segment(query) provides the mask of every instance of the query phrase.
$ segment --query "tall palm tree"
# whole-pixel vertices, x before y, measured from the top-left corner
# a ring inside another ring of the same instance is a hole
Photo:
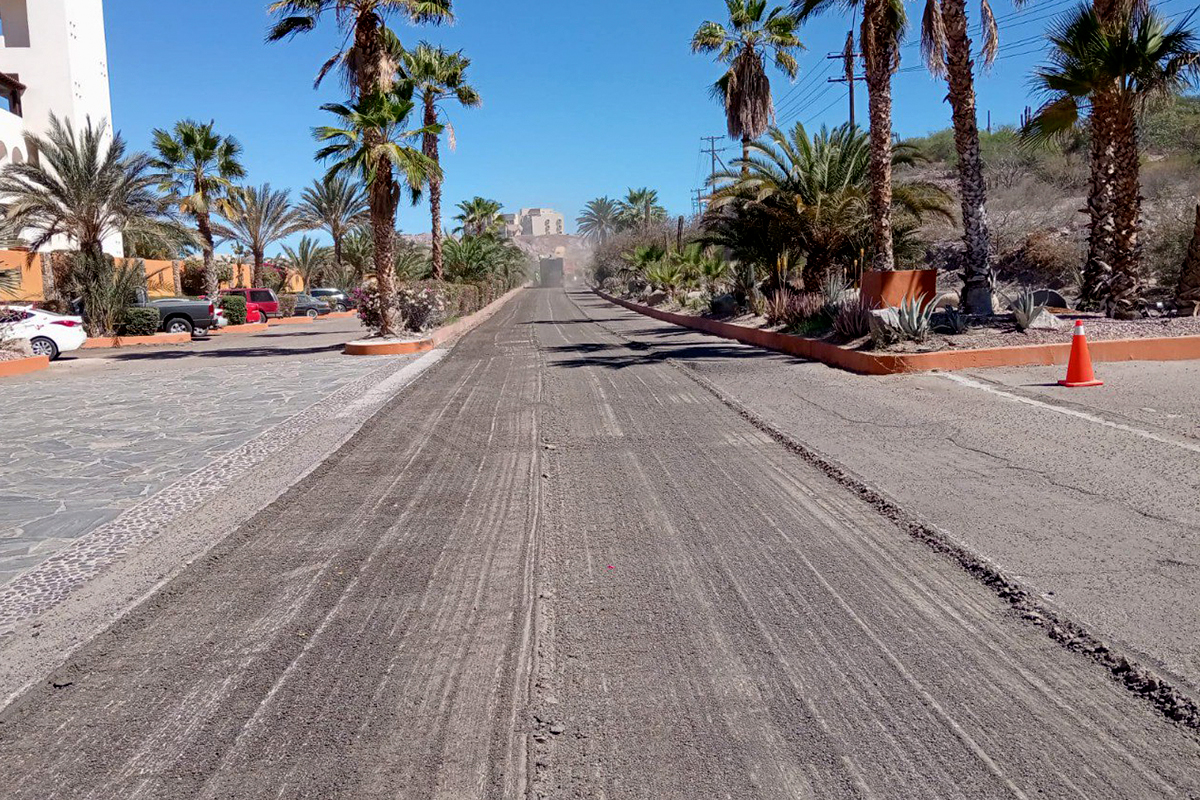
[[[991,263],[991,244],[977,120],[973,68],[965,0],[927,0],[922,25],[922,50],[929,68],[935,76],[947,78],[956,150],[966,260],[961,304],[971,313],[990,314],[993,309],[994,274]],[[998,36],[995,18],[988,0],[980,0],[983,40],[981,55],[985,63],[991,65],[998,50]]]
[[[35,161],[6,165],[0,173],[0,238],[24,241],[35,252],[59,236],[64,237],[81,251],[97,261],[103,256],[103,242],[123,233],[155,245],[178,246],[188,238],[162,197],[155,191],[156,177],[151,173],[149,156],[130,152],[119,132],[109,139],[105,120],[94,125],[89,118],[80,130],[51,114],[49,131],[43,136],[29,137],[40,157]],[[51,301],[58,296],[51,269],[44,269],[44,296]]]
[[[576,220],[581,234],[587,241],[597,245],[603,245],[616,233],[620,226],[620,208],[618,203],[607,197],[600,197],[588,202],[583,212]]]
[[[232,212],[228,199],[234,181],[245,176],[245,171],[240,160],[242,148],[235,138],[218,134],[212,122],[204,124],[191,120],[182,120],[176,124],[172,132],[156,128],[151,136],[156,154],[150,166],[158,172],[159,188],[168,194],[181,213],[192,217],[195,221],[202,249],[206,292],[213,298],[219,293],[219,283],[214,261],[215,238],[211,217],[214,211],[218,213]]]
[[[467,236],[480,236],[496,233],[499,229],[502,204],[497,201],[477,196],[470,200],[461,202],[457,206],[460,213],[453,218],[460,224],[455,230]]]
[[[405,143],[424,136],[428,129],[404,130],[405,125],[414,108],[412,100],[395,93],[372,93],[351,104],[327,104],[322,109],[337,115],[340,125],[318,127],[314,136],[325,145],[318,151],[317,159],[332,161],[326,177],[331,179],[352,174],[367,186],[370,198],[374,264],[379,297],[380,335],[389,336],[396,330],[393,261],[396,216],[403,186],[407,185],[415,197],[432,175],[440,174],[440,168],[429,157]]]
[[[230,192],[228,202],[221,212],[227,222],[214,224],[214,232],[221,237],[239,243],[253,258],[252,285],[261,288],[264,278],[263,270],[266,249],[277,242],[301,230],[306,229],[306,224],[297,211],[289,203],[289,193],[285,190],[274,190],[268,183],[257,187],[240,187]]]
[[[285,254],[282,260],[286,262],[288,268],[300,277],[305,289],[312,288],[313,284],[318,281],[324,271],[331,266],[330,257],[330,248],[320,246],[316,239],[306,235],[301,237],[295,248],[285,245],[283,249]]]
[[[794,0],[793,8],[801,20],[835,7],[861,7],[862,15],[860,37],[868,95],[871,187],[870,198],[873,255],[872,268],[879,271],[889,271],[895,268],[892,216],[892,113],[891,83],[900,61],[899,46],[908,25],[903,0]]]
[[[619,202],[618,216],[623,226],[627,228],[645,228],[655,223],[664,221],[667,217],[667,211],[659,203],[658,192],[647,187],[636,189],[629,189],[625,198]]]
[[[1129,319],[1140,314],[1143,305],[1140,260],[1141,209],[1137,113],[1148,99],[1180,91],[1196,79],[1200,62],[1200,41],[1184,22],[1169,28],[1167,21],[1149,8],[1130,8],[1124,19],[1107,23],[1094,8],[1083,5],[1053,29],[1050,64],[1038,70],[1034,78],[1049,98],[1023,130],[1026,141],[1039,142],[1072,130],[1089,107],[1092,129],[1103,128],[1110,142],[1103,169],[1112,173],[1111,182],[1095,175],[1089,191],[1100,196],[1111,218],[1111,239],[1104,235],[1111,259],[1106,272],[1089,262],[1085,267],[1083,302],[1101,304],[1110,316]],[[1093,224],[1104,224],[1108,221],[1092,219]]]
[[[366,194],[361,184],[339,176],[331,180],[316,180],[302,192],[299,213],[305,225],[310,229],[321,229],[330,234],[333,245],[332,257],[335,270],[340,272],[343,267],[344,256],[343,251],[345,238],[358,226],[369,220],[369,207]]]
[[[715,21],[705,21],[692,37],[692,50],[696,53],[713,53],[719,63],[728,65],[728,69],[713,89],[725,106],[728,135],[743,142],[743,155],[747,155],[750,142],[762,135],[774,120],[774,106],[764,60],[765,55],[772,55],[775,66],[793,80],[799,69],[794,54],[802,46],[797,35],[798,19],[777,6],[768,11],[768,0],[726,0],[729,27]]]
[[[423,106],[425,126],[436,126],[439,122],[442,103],[452,100],[465,107],[477,107],[482,103],[478,92],[466,82],[466,71],[472,61],[460,52],[450,52],[423,42],[416,48],[400,55],[400,79],[407,83]],[[434,279],[440,280],[443,272],[441,203],[442,199],[442,180],[434,177],[430,182],[429,193],[431,220],[431,262]],[[429,133],[424,136],[423,153],[440,165],[439,134]],[[451,148],[455,148],[455,135],[448,119],[445,124]]]

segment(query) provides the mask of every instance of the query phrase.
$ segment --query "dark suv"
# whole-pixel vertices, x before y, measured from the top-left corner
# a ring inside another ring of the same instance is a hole
[[[314,288],[309,291],[309,295],[314,298],[327,301],[333,306],[334,310],[341,312],[355,308],[355,302],[346,293],[339,289],[335,288]]]

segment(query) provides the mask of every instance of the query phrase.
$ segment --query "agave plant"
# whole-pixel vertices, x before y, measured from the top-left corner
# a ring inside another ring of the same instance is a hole
[[[896,315],[899,331],[903,337],[915,342],[922,342],[927,338],[931,330],[931,318],[937,302],[936,297],[923,302],[920,298],[915,297],[905,299],[896,309]]]
[[[1033,292],[1025,292],[1009,300],[1009,308],[1013,315],[1018,330],[1023,331],[1028,330],[1036,319],[1047,307],[1043,304],[1039,304],[1035,301]]]
[[[852,340],[867,335],[871,330],[871,311],[869,303],[860,296],[843,299],[833,319],[833,327],[836,334],[845,340]]]
[[[957,307],[946,307],[942,312],[939,319],[934,322],[934,329],[939,332],[957,335],[965,334],[969,328],[969,316]]]

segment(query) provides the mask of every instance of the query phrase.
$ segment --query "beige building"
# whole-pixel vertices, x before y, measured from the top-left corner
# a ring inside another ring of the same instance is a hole
[[[521,209],[519,213],[502,215],[505,235],[510,238],[514,236],[530,236],[563,235],[565,231],[564,227],[565,221],[563,215],[550,209],[540,208]]]

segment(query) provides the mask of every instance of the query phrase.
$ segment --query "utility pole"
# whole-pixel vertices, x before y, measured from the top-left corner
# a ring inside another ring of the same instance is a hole
[[[725,137],[719,136],[707,136],[700,137],[702,142],[707,142],[708,146],[702,149],[701,153],[708,154],[711,158],[711,166],[710,177],[708,183],[711,188],[712,178],[716,174],[718,162],[724,167],[723,161],[719,158],[719,153],[725,152],[725,148],[718,148],[716,143],[720,141]],[[698,194],[698,202],[700,205],[700,212],[702,213],[704,209],[703,204],[703,199],[699,194],[701,190],[697,190]]]
[[[828,78],[826,82],[835,83],[846,83],[848,87],[849,110],[848,119],[851,126],[855,127],[855,89],[854,85],[856,81],[865,81],[865,76],[858,76],[854,74],[855,59],[857,55],[854,48],[854,37],[853,30],[848,32],[844,50],[840,53],[831,53],[827,55],[827,59],[836,59],[844,61],[844,72],[842,77],[836,78]]]

